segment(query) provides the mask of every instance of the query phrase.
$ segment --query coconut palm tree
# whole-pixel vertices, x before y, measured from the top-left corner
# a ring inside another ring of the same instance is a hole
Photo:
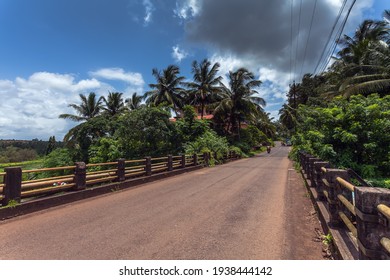
[[[94,92],[90,92],[88,96],[82,95],[84,94],[79,94],[81,100],[81,104],[70,104],[67,106],[71,107],[76,110],[77,114],[78,115],[70,114],[63,114],[59,115],[59,118],[68,119],[75,121],[85,121],[94,117],[100,114],[100,110],[102,109],[102,98],[97,98],[95,93]]]
[[[380,41],[386,41],[389,35],[389,31],[384,21],[365,20],[359,26],[352,37],[345,35],[339,40],[338,44],[343,47],[338,53],[339,56],[344,62],[357,64],[358,65],[364,65],[370,62],[366,61],[367,55],[367,50],[374,44]]]
[[[126,105],[129,110],[135,110],[140,108],[143,97],[136,94],[138,93],[134,92],[132,95],[132,97],[125,100]]]
[[[163,103],[167,103],[173,106],[173,109],[177,115],[178,114],[183,105],[184,88],[181,87],[184,85],[184,77],[178,75],[180,74],[179,67],[174,65],[170,65],[166,68],[162,72],[156,69],[156,68],[152,70],[152,73],[155,78],[157,83],[153,84],[149,84],[149,86],[152,90],[145,93],[144,96],[148,105],[158,105]]]
[[[114,116],[123,111],[125,108],[122,96],[123,94],[124,93],[114,92],[109,92],[107,99],[104,96],[102,99],[104,103],[104,105],[102,108],[105,112],[107,114],[110,116]]]
[[[192,65],[193,81],[186,84],[189,88],[188,95],[189,104],[193,105],[200,106],[201,112],[201,119],[203,119],[204,114],[204,110],[206,106],[214,102],[218,99],[218,95],[222,89],[221,84],[222,76],[217,76],[220,65],[219,63],[215,63],[211,67],[211,62],[205,59],[200,63],[196,62],[198,61],[193,61]]]
[[[229,74],[229,87],[223,86],[223,90],[221,96],[221,100],[215,109],[215,115],[224,114],[226,119],[228,117],[228,126],[226,130],[240,139],[239,131],[242,121],[251,121],[256,119],[263,110],[261,106],[265,106],[265,100],[262,98],[254,95],[258,93],[256,89],[262,83],[260,80],[256,80],[253,73],[244,68],[241,68],[234,72],[230,71]]]
[[[386,22],[382,21],[364,20],[352,37],[345,35],[338,43],[342,48],[338,53],[338,58],[331,68],[331,74],[334,84],[326,94],[329,96],[342,95],[347,98],[356,94],[361,94],[366,96],[372,93],[377,93],[385,95],[390,93],[390,53],[389,48],[390,32]]]
[[[279,120],[281,124],[289,130],[295,129],[297,121],[296,118],[296,110],[292,107],[285,103],[279,111]]]

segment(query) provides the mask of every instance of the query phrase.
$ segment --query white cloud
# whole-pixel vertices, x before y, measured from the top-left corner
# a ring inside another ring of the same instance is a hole
[[[143,0],[143,5],[145,9],[144,24],[144,25],[148,25],[152,20],[152,15],[154,10],[155,10],[154,6],[151,2],[150,0]]]
[[[0,111],[0,139],[31,139],[36,138],[45,140],[50,136],[55,135],[57,139],[61,139],[68,130],[76,124],[70,121],[58,118],[59,114],[75,112],[67,105],[71,103],[79,103],[79,93],[87,94],[92,91],[101,96],[108,94],[106,92],[116,90],[110,85],[99,81],[95,78],[89,79],[76,80],[75,76],[70,74],[63,74],[44,72],[37,72],[26,78],[18,77],[13,80],[0,80],[0,97],[2,101],[2,107]]]
[[[173,59],[177,62],[179,62],[188,56],[188,53],[182,49],[177,45],[172,47],[172,55]]]
[[[199,0],[184,0],[186,1],[182,1],[176,2],[176,9],[174,10],[174,14],[178,16],[180,18],[184,19],[184,20],[195,16],[199,14],[201,7],[201,1]]]
[[[104,68],[89,73],[92,77],[101,78],[111,80],[116,80],[125,82],[132,85],[139,86],[143,86],[145,82],[144,81],[141,73],[126,72],[121,68]]]

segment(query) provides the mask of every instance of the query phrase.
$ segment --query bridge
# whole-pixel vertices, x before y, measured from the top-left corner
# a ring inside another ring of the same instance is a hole
[[[93,164],[78,163],[73,166],[34,170],[22,170],[18,168],[7,168],[3,174],[4,179],[0,187],[0,198],[5,206],[0,210],[0,217],[7,218],[0,223],[0,259],[248,259],[324,259],[321,231],[332,233],[339,257],[348,259],[367,258],[382,259],[388,257],[388,205],[389,191],[381,190],[372,208],[371,216],[355,202],[352,193],[358,194],[360,187],[353,186],[343,172],[331,169],[329,164],[307,154],[301,153],[302,176],[293,168],[293,164],[288,158],[289,147],[278,146],[269,154],[263,153],[251,158],[239,159],[231,152],[224,156],[225,164],[204,168],[210,164],[210,154],[172,156],[134,160],[121,159],[116,162]],[[377,240],[376,248],[361,247],[356,235],[369,229],[379,234],[372,234]],[[379,192],[376,188],[361,187],[366,193]],[[333,191],[344,187],[352,192],[348,194]],[[363,228],[358,222],[362,216],[369,225]],[[356,219],[345,213],[345,208],[358,215]],[[322,223],[318,223],[317,212]]]

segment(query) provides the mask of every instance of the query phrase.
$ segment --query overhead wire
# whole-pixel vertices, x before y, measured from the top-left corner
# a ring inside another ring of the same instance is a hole
[[[302,0],[300,0],[300,4],[298,20],[298,28],[297,32],[296,49],[295,55],[294,68],[294,79],[295,81],[296,73],[296,66],[298,58],[299,42],[300,37],[301,21],[302,4]]]
[[[312,13],[310,24],[309,31],[307,38],[304,53],[299,77],[300,76],[302,76],[302,74],[306,58],[308,45],[311,34],[311,32],[313,24],[314,17],[317,3],[317,0],[315,0]]]
[[[347,2],[347,0],[344,0],[342,5],[336,18],[332,28],[329,34],[327,39],[326,44],[325,44],[320,57],[313,72],[315,73],[319,73],[317,71],[319,67],[319,65],[323,62],[323,58],[326,51],[328,47],[329,42],[330,42],[335,29],[340,19],[342,13],[344,9]]]
[[[356,0],[353,0],[353,1],[350,7],[349,8],[347,13],[341,25],[337,34],[337,38],[334,42],[332,49],[332,50],[326,61],[326,62],[320,72],[324,72],[329,63],[332,58],[336,48],[340,39],[344,29],[349,16],[351,11],[353,7],[356,2]]]
[[[292,60],[293,54],[292,56],[293,50],[293,4],[294,0],[290,0],[291,5],[290,20],[290,54],[290,78],[289,76],[290,84],[292,81],[292,62],[293,58]]]

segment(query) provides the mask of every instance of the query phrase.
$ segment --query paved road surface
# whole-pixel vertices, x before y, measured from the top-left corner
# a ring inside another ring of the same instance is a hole
[[[216,167],[203,169],[134,188],[16,218],[6,221],[0,222],[0,259],[279,259],[312,258],[304,252],[297,256],[293,247],[297,242],[290,238],[296,235],[291,220],[291,209],[286,209],[293,203],[285,197],[288,192],[290,162],[287,158],[289,147],[277,147],[269,155],[265,153],[253,158],[240,160]]]

